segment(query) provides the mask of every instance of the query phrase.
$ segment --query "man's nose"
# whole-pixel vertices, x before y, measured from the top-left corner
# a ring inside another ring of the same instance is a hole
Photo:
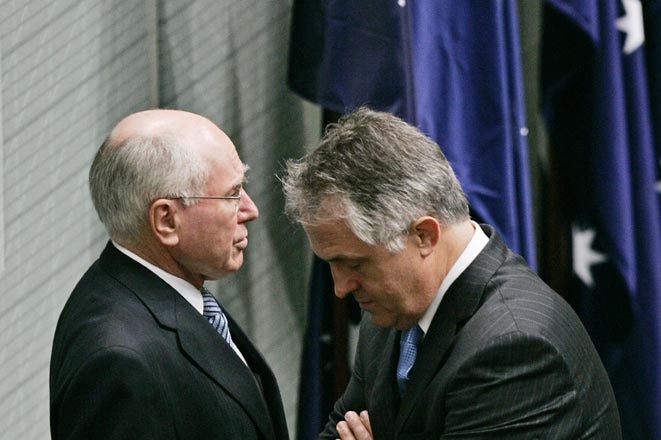
[[[359,284],[355,278],[345,271],[337,269],[333,270],[331,270],[334,283],[334,292],[337,297],[341,299],[345,297],[353,292],[359,288]]]
[[[259,216],[259,211],[256,205],[249,195],[244,189],[239,201],[238,220],[239,223],[247,222],[251,221],[255,219]]]

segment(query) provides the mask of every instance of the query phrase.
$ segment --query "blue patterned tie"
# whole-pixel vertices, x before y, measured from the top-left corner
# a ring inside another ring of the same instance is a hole
[[[208,290],[204,286],[201,290],[204,303],[203,315],[216,330],[227,342],[231,346],[233,345],[231,335],[230,335],[228,322],[226,317],[218,303]]]
[[[400,354],[397,369],[397,381],[400,393],[400,396],[403,396],[406,390],[406,386],[410,370],[411,370],[416,359],[418,344],[423,334],[422,330],[417,324],[415,326],[406,330],[402,331],[400,341]]]

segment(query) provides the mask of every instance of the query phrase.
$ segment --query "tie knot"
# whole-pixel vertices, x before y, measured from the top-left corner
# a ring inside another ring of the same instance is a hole
[[[215,298],[206,288],[202,288],[201,291],[203,299],[204,315],[210,315],[220,313],[220,307]]]
[[[412,327],[403,331],[401,337],[401,342],[410,345],[417,346],[423,334],[422,329],[418,326],[420,325],[416,325]]]
[[[216,330],[231,346],[232,344],[232,340],[227,319],[220,306],[214,297],[204,286],[201,290],[203,298],[204,309],[203,310],[203,315],[207,320]]]

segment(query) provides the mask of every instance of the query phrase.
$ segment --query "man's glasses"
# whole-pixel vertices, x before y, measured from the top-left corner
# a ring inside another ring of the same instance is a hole
[[[241,197],[243,190],[242,186],[235,191],[235,194],[224,196],[179,196],[167,197],[167,199],[172,200],[177,200],[200,199],[205,199],[226,200],[236,200],[236,206],[237,212],[239,207]]]
[[[240,195],[222,196],[187,196],[173,197],[169,197],[166,199],[174,200],[197,199],[207,199],[240,200],[242,195],[238,194]]]

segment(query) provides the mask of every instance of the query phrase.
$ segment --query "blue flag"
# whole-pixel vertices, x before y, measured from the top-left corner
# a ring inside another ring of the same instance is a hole
[[[408,40],[404,47],[409,49],[408,55],[411,84],[407,88],[414,112],[410,119],[439,144],[451,163],[467,195],[475,217],[495,226],[512,249],[524,256],[534,269],[536,262],[529,177],[527,134],[520,55],[518,18],[516,1],[436,1],[409,1],[405,10],[405,34]]]
[[[481,0],[437,0],[430,2],[395,0],[341,0],[330,2],[318,0],[297,0],[294,5],[290,53],[289,86],[304,97],[338,113],[345,113],[361,105],[393,113],[415,125],[441,145],[465,190],[475,217],[494,225],[511,248],[523,255],[531,266],[536,267],[522,80],[516,0],[485,2]]]
[[[593,339],[608,371],[615,391],[625,439],[661,439],[661,202],[659,196],[659,103],[661,99],[659,92],[659,1],[643,3],[637,0],[547,0],[544,14],[543,61],[543,83],[551,143],[570,180],[569,204],[571,221],[573,277],[571,298]],[[646,42],[643,22],[656,33],[656,41]],[[654,52],[646,49],[656,47]]]
[[[347,113],[357,106],[366,105],[374,109],[388,111],[404,118],[408,117],[406,98],[404,91],[406,70],[403,55],[402,24],[402,11],[395,0],[339,0],[335,1],[315,0],[295,0],[293,7],[289,59],[288,84],[293,91],[326,109],[342,114]]]

